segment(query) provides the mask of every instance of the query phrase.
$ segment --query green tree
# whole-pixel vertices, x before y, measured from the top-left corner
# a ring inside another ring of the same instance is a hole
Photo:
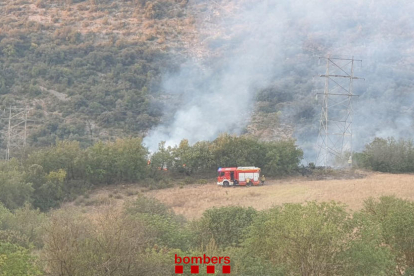
[[[214,162],[214,155],[211,148],[212,148],[211,143],[206,141],[200,141],[196,143],[191,147],[191,155],[187,166],[186,167],[188,171],[201,174],[212,171],[215,172],[217,168]]]
[[[29,155],[25,165],[28,168],[35,164],[41,166],[44,173],[48,174],[53,171],[57,171],[61,169],[67,172],[67,180],[76,179],[80,179],[85,178],[85,168],[84,163],[85,157],[78,141],[57,141],[56,146],[51,146],[45,149],[38,150],[33,152]]]
[[[147,175],[147,159],[148,152],[142,145],[142,140],[139,138],[130,138],[128,139],[119,139],[114,142],[99,142],[87,149],[87,162],[86,164],[87,176],[90,181],[95,184],[109,184],[118,183],[124,181],[139,181],[145,179]]]
[[[266,144],[266,152],[264,160],[264,172],[269,175],[279,176],[280,175],[288,175],[294,173],[297,169],[300,162],[303,156],[303,151],[296,146],[294,141],[288,141],[270,142]]]
[[[396,173],[413,172],[414,170],[414,147],[411,140],[405,140],[401,139],[397,141],[393,138],[384,139],[380,138],[375,138],[370,144],[366,145],[364,150],[361,154],[357,156],[360,166],[368,168],[376,171]]]
[[[4,206],[10,209],[16,209],[23,206],[27,202],[31,203],[33,191],[32,184],[26,182],[23,174],[17,160],[14,159],[9,162],[5,162],[2,164],[0,164],[0,202],[4,204]]]
[[[66,177],[66,171],[60,168],[57,172],[51,171],[45,178],[45,182],[35,190],[34,195],[34,200],[33,204],[35,208],[39,208],[42,211],[46,211],[52,208],[58,207],[63,200],[68,196],[64,186]]]
[[[145,179],[147,174],[147,169],[148,151],[143,147],[141,138],[130,138],[126,139],[118,139],[111,145],[114,149],[115,156],[114,165],[117,170],[116,181],[139,181]]]
[[[254,139],[243,137],[236,137],[225,134],[217,138],[213,143],[212,148],[216,165],[216,167],[256,166],[261,168],[264,173],[271,176],[276,176],[293,174],[296,170],[303,156],[303,151],[296,146],[294,140],[285,141],[262,142]]]
[[[91,183],[100,185],[113,183],[115,176],[115,168],[113,164],[113,155],[109,147],[105,143],[100,141],[96,143],[91,147],[87,149],[87,159],[86,168],[87,178]]]
[[[165,169],[169,169],[173,168],[174,158],[172,154],[172,149],[170,146],[166,147],[166,145],[165,141],[161,141],[163,142],[160,142],[158,147],[158,151],[151,155],[150,166],[151,175],[152,177],[156,176],[159,172]]]

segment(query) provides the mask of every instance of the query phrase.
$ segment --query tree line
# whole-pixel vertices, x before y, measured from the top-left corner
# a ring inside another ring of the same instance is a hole
[[[160,143],[157,152],[152,155],[151,163],[154,170],[161,168],[169,168],[177,172],[184,172],[188,174],[208,172],[216,172],[218,167],[256,166],[261,168],[263,173],[273,176],[283,176],[295,173],[303,155],[303,151],[295,145],[295,140],[263,142],[256,139],[245,137],[238,137],[226,134],[223,134],[212,142],[204,141],[198,142],[191,146],[187,140],[182,140],[177,147],[166,146],[164,142]]]
[[[33,149],[24,156],[18,159],[0,163],[0,201],[9,209],[16,209],[28,203],[43,211],[58,207],[62,201],[70,201],[94,187],[123,183],[132,183],[153,189],[169,187],[171,183],[171,178],[180,178],[191,177],[189,183],[199,178],[215,178],[218,167],[235,166],[256,166],[261,167],[263,172],[271,176],[280,176],[294,174],[302,157],[302,151],[295,145],[294,141],[264,142],[249,138],[232,136],[224,134],[212,142],[204,141],[191,145],[185,139],[176,147],[166,147],[165,142],[161,142],[158,151],[151,154],[143,144],[141,138],[134,138],[118,139],[112,142],[98,142],[91,146],[84,148],[76,141],[58,141],[55,146]]]
[[[391,137],[386,139],[380,138],[375,138],[370,144],[366,145],[364,151],[354,154],[354,159],[357,166],[376,171],[394,173],[409,173],[414,172],[414,148],[412,140],[401,139],[397,140]]]

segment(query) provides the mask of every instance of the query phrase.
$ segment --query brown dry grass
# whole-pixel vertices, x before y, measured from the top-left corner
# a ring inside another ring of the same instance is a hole
[[[121,211],[127,201],[133,201],[137,199],[139,195],[148,189],[132,184],[126,185],[113,185],[102,188],[96,189],[90,192],[80,196],[75,200],[71,202],[67,202],[63,204],[61,208],[77,210],[83,213],[87,213],[89,216],[93,217],[100,214],[106,207],[115,209],[113,210]]]
[[[280,205],[284,203],[299,203],[312,200],[323,201],[329,201],[333,200],[345,203],[353,210],[360,209],[363,205],[364,200],[370,197],[379,197],[385,195],[394,195],[398,197],[414,200],[414,175],[400,174],[392,174],[370,173],[365,178],[359,179],[310,181],[305,178],[299,178],[280,181],[268,181],[267,185],[263,186],[246,188],[247,187],[225,188],[219,187],[213,183],[205,185],[189,185],[182,188],[177,187],[168,189],[152,191],[147,192],[146,195],[154,197],[171,207],[177,214],[181,214],[190,219],[199,218],[205,210],[214,207],[231,205],[246,206],[251,206],[258,210],[267,209],[274,205]]]
[[[233,205],[244,206],[250,206],[258,210],[262,210],[285,203],[300,203],[315,200],[322,202],[332,200],[345,203],[352,210],[359,210],[363,205],[363,201],[372,196],[376,198],[385,195],[392,195],[414,201],[414,175],[404,174],[365,173],[367,177],[357,179],[315,180],[299,177],[280,180],[268,180],[265,186],[251,187],[222,188],[213,183],[203,185],[193,184],[160,190],[149,190],[133,184],[127,185],[111,186],[93,191],[87,198],[81,196],[74,202],[63,204],[67,207],[79,209],[83,212],[92,216],[101,212],[103,206],[111,206],[119,210],[124,206],[125,201],[135,200],[141,194],[156,198],[170,207],[178,214],[182,214],[189,219],[199,218],[205,210],[214,207]]]
[[[150,41],[151,47],[161,49],[165,46],[176,48],[190,47],[187,51],[200,44],[198,34],[193,17],[198,13],[198,5],[182,7],[175,1],[169,0],[172,5],[171,10],[180,10],[180,16],[175,16],[167,12],[160,20],[145,17],[146,9],[142,8],[133,1],[121,1],[117,3],[105,1],[96,1],[96,3],[85,1],[68,5],[61,1],[43,0],[30,0],[26,1],[14,0],[0,2],[0,32],[11,36],[17,29],[25,34],[27,34],[41,30],[52,34],[56,31],[69,26],[75,32],[85,35],[98,32],[101,43],[110,40],[113,35],[117,35],[126,42],[140,42],[147,41],[147,33],[155,33],[154,37],[164,36],[164,40]],[[177,30],[181,30],[182,36],[176,36]],[[136,34],[144,34],[143,36]]]

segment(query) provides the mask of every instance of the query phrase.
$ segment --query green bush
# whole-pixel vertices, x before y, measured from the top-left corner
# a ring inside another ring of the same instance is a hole
[[[21,171],[22,170],[18,164],[17,160],[13,160],[8,163],[4,161],[0,166],[0,203],[4,204],[4,206],[10,209],[16,209],[22,206],[26,203],[31,203],[34,190],[31,183],[26,182],[24,176]]]
[[[46,226],[48,230],[44,236],[45,246],[42,252],[43,256],[47,261],[47,265],[49,272],[53,275],[103,275],[107,274],[118,275],[141,275],[144,273],[140,270],[141,262],[136,262],[140,255],[144,253],[151,238],[151,233],[146,231],[142,223],[132,220],[121,214],[115,214],[113,209],[103,209],[101,214],[92,221],[87,217],[72,210],[61,210],[52,214],[50,220]]]
[[[178,248],[184,250],[188,249],[192,238],[185,225],[185,220],[183,217],[175,215],[170,209],[156,199],[148,198],[140,195],[137,200],[128,204],[127,205],[125,211],[128,216],[139,221],[143,222],[152,234],[154,239],[153,239],[152,244],[160,246],[165,246],[169,248]]]
[[[263,173],[270,176],[277,176],[293,174],[296,170],[303,155],[303,152],[296,146],[294,141],[282,141],[262,142],[254,139],[242,137],[235,137],[224,135],[215,140],[213,143],[215,149],[214,154],[216,162],[216,167],[249,166],[256,166],[262,168]]]
[[[225,252],[230,256],[231,260],[231,272],[236,275],[255,276],[266,276],[270,275],[279,276],[289,275],[288,270],[283,267],[283,265],[275,265],[269,260],[249,254],[244,248],[231,248]]]
[[[378,230],[352,218],[345,210],[345,206],[334,203],[320,203],[310,202],[305,205],[297,204],[286,204],[281,207],[275,207],[260,214],[253,223],[245,243],[245,255],[254,256],[265,261],[270,261],[273,266],[286,269],[293,275],[385,275],[392,275],[395,268],[395,263],[390,249],[384,246],[380,238],[381,234]]]
[[[66,172],[62,169],[58,170],[60,171],[55,172],[51,172],[46,176],[45,183],[36,189],[33,196],[34,198],[33,206],[43,211],[47,211],[51,208],[55,208],[59,206],[61,202],[65,199],[64,182],[65,184]]]
[[[19,242],[19,245],[29,249],[33,246],[38,249],[42,248],[43,244],[42,236],[45,230],[43,227],[47,219],[46,215],[40,212],[40,210],[33,210],[28,204],[23,207],[16,210],[8,215],[3,221],[3,225],[0,229],[7,231],[13,235],[14,237],[14,233],[19,235],[19,239],[23,239],[27,242],[23,243]]]
[[[375,138],[374,141],[367,145],[366,146],[363,152],[355,155],[356,162],[359,166],[371,169],[376,171],[398,173],[414,172],[414,147],[411,140],[396,140],[393,138],[384,139],[380,138]]]
[[[162,276],[174,274],[174,267],[172,263],[174,259],[174,254],[184,255],[180,250],[168,248],[154,243],[159,241],[158,236],[161,232],[154,232],[154,228],[145,221],[137,219],[136,214],[120,213],[111,208],[107,209],[103,208],[92,221],[87,216],[72,210],[60,210],[52,214],[47,226],[48,231],[44,234],[45,248],[41,253],[46,263],[48,271],[51,275],[144,275]],[[171,229],[170,238],[175,234],[175,229],[168,225],[168,221],[161,223],[158,216],[154,214],[154,226],[159,226],[160,222],[165,229]]]
[[[142,181],[147,177],[147,158],[148,152],[142,145],[142,140],[138,138],[133,138],[129,139],[119,139],[112,143],[107,143],[99,142],[86,150],[87,157],[86,172],[86,177],[92,184],[111,184],[123,181],[131,182]]]
[[[121,182],[137,182],[147,177],[147,150],[142,146],[141,139],[132,139],[119,139],[114,142],[99,142],[88,148],[84,149],[81,148],[79,142],[64,141],[60,141],[54,146],[32,152],[24,162],[26,173],[21,175],[26,181],[33,184],[34,192],[33,194],[34,206],[44,211],[57,207],[62,201],[75,199],[77,195],[82,194],[92,187],[89,183],[97,185],[120,183]],[[60,173],[63,177],[54,177],[52,176]]]
[[[257,211],[250,207],[246,208],[234,206],[230,206],[226,207],[214,208],[205,211],[201,219],[193,226],[197,233],[197,241],[198,245],[206,245],[213,238],[219,248],[223,248],[233,246],[239,246],[245,232],[250,225],[257,214]]]
[[[66,172],[66,179],[70,180],[73,179],[84,179],[86,175],[84,162],[85,158],[84,152],[81,148],[79,142],[75,141],[58,141],[56,146],[51,146],[44,149],[37,150],[32,152],[25,161],[25,166],[29,168],[34,165],[41,166],[32,170],[35,170],[36,175],[39,175],[39,170],[41,170],[47,174],[58,171],[61,169]]]
[[[24,275],[31,276],[42,275],[41,271],[34,263],[35,259],[30,254],[28,250],[17,245],[6,243],[0,242],[0,275],[4,276],[13,275]]]
[[[8,229],[6,230],[0,230],[0,242],[8,243],[12,244],[17,245],[24,248],[30,248],[31,244],[28,237],[24,235],[23,236],[20,232],[13,230]]]
[[[155,199],[142,196],[139,196],[135,201],[131,202],[129,202],[126,206],[126,212],[129,214],[142,214],[157,215],[165,217],[168,217],[172,215],[171,211],[166,205]]]
[[[369,199],[365,201],[364,208],[362,211],[371,220],[378,224],[382,232],[383,242],[389,246],[397,255],[395,259],[400,270],[405,270],[414,271],[414,235],[411,233],[414,233],[414,206],[413,202],[396,198],[392,196],[382,196],[379,200]]]

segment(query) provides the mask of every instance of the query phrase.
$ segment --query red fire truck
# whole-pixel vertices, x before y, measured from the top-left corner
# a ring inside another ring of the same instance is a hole
[[[217,185],[222,185],[223,187],[234,186],[238,185],[242,186],[249,185],[247,186],[256,185],[254,186],[260,185],[260,168],[256,167],[232,167],[228,168],[219,168],[218,171]],[[246,181],[249,180],[249,182]]]

